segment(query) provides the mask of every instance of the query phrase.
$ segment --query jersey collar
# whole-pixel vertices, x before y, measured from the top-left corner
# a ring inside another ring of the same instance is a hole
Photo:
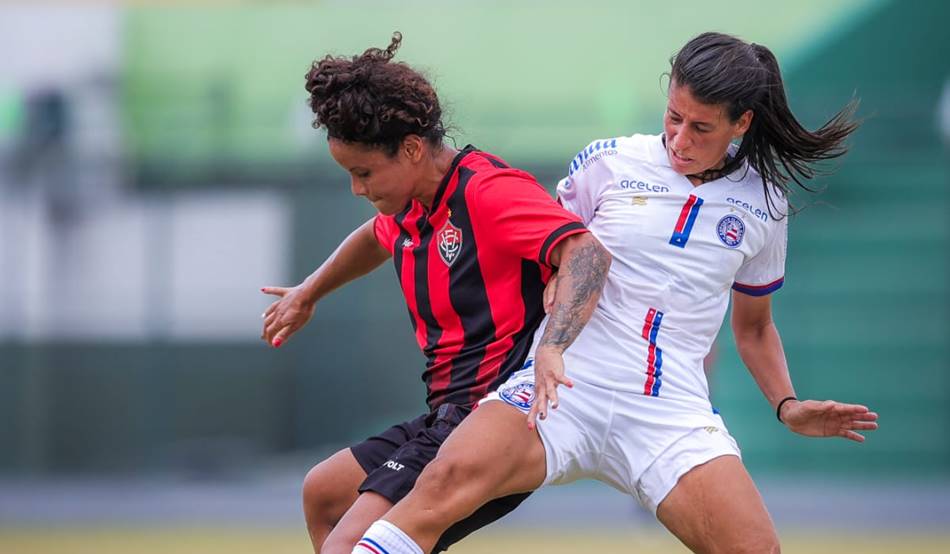
[[[428,212],[430,215],[436,212],[440,205],[448,185],[462,160],[469,154],[478,150],[475,146],[469,144],[464,147],[454,158],[448,170],[444,176],[438,188],[431,207]]]

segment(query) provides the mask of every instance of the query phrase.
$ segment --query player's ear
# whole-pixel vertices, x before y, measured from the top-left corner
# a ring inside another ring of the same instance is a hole
[[[751,110],[746,110],[738,119],[734,125],[733,134],[733,139],[736,139],[742,136],[748,131],[754,116],[754,112]]]
[[[418,163],[422,158],[426,148],[426,143],[420,136],[413,134],[408,134],[403,140],[396,155],[404,156],[412,163]]]

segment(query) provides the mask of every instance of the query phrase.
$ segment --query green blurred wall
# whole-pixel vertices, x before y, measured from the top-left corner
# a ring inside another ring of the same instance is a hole
[[[564,0],[510,2],[489,0],[466,3],[426,1],[393,2],[375,1],[212,8],[138,8],[129,11],[125,27],[127,70],[124,81],[129,144],[142,173],[165,184],[230,163],[245,170],[235,174],[273,175],[292,166],[329,158],[319,143],[301,143],[290,129],[305,115],[304,75],[312,60],[327,53],[353,55],[371,47],[385,47],[394,29],[403,32],[404,42],[398,58],[426,71],[437,87],[460,144],[471,142],[500,153],[519,165],[555,164],[562,168],[591,137],[622,135],[632,128],[655,127],[659,120],[663,73],[674,50],[696,33],[708,29],[726,30],[774,46],[781,54],[802,48],[808,37],[819,36],[881,3],[873,0],[800,0],[794,3],[754,0],[735,0],[725,9],[698,2],[608,0],[586,5]]]

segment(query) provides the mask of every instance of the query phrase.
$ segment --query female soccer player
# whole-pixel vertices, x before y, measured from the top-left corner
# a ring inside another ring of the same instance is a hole
[[[813,177],[813,164],[845,153],[844,140],[855,128],[852,103],[814,133],[803,128],[789,110],[777,61],[766,47],[711,32],[691,40],[673,57],[663,134],[594,141],[571,162],[568,177],[558,185],[559,201],[582,219],[613,255],[608,281],[592,318],[563,358],[569,377],[535,371],[532,364],[554,367],[550,351],[534,350],[525,366],[488,398],[450,437],[419,478],[413,491],[372,527],[352,552],[427,553],[446,526],[468,515],[488,499],[587,477],[599,479],[636,498],[688,547],[697,552],[778,552],[779,542],[765,506],[740,459],[738,447],[710,403],[703,364],[732,296],[732,326],[740,355],[782,423],[799,434],[864,440],[858,431],[875,429],[877,416],[864,406],[796,399],[777,329],[772,321],[770,295],[783,284],[789,186]],[[544,325],[556,324],[557,314],[552,314]]]
[[[314,63],[305,83],[316,126],[326,128],[331,156],[351,175],[352,192],[369,200],[380,213],[354,231],[315,272],[295,288],[265,287],[263,292],[281,297],[266,310],[262,338],[277,348],[312,318],[318,300],[339,286],[372,270],[392,256],[419,344],[428,360],[424,372],[429,412],[339,452],[312,469],[305,479],[303,495],[305,516],[315,551],[352,548],[366,528],[412,488],[416,478],[454,427],[470,412],[473,404],[523,366],[537,328],[543,318],[542,293],[553,268],[560,267],[554,311],[563,315],[539,340],[539,351],[561,352],[592,313],[607,273],[610,257],[574,215],[561,208],[530,175],[470,146],[458,151],[442,143],[445,134],[438,97],[429,83],[409,66],[391,61],[402,39],[398,32],[387,50],[372,49],[352,58],[327,57]],[[510,511],[527,495],[521,494],[489,503],[476,514],[452,528],[439,543],[438,550]]]

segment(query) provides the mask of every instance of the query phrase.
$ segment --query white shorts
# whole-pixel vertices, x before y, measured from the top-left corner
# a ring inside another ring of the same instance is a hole
[[[558,387],[559,408],[548,411],[547,419],[537,422],[546,453],[547,475],[544,484],[564,484],[583,478],[597,479],[633,496],[655,515],[657,507],[684,474],[693,468],[723,455],[741,456],[737,443],[729,434],[720,416],[712,412],[629,391],[612,390],[584,382],[573,376],[574,388]],[[502,400],[527,414],[534,397],[534,370],[530,368],[516,372],[500,388],[480,401]]]

